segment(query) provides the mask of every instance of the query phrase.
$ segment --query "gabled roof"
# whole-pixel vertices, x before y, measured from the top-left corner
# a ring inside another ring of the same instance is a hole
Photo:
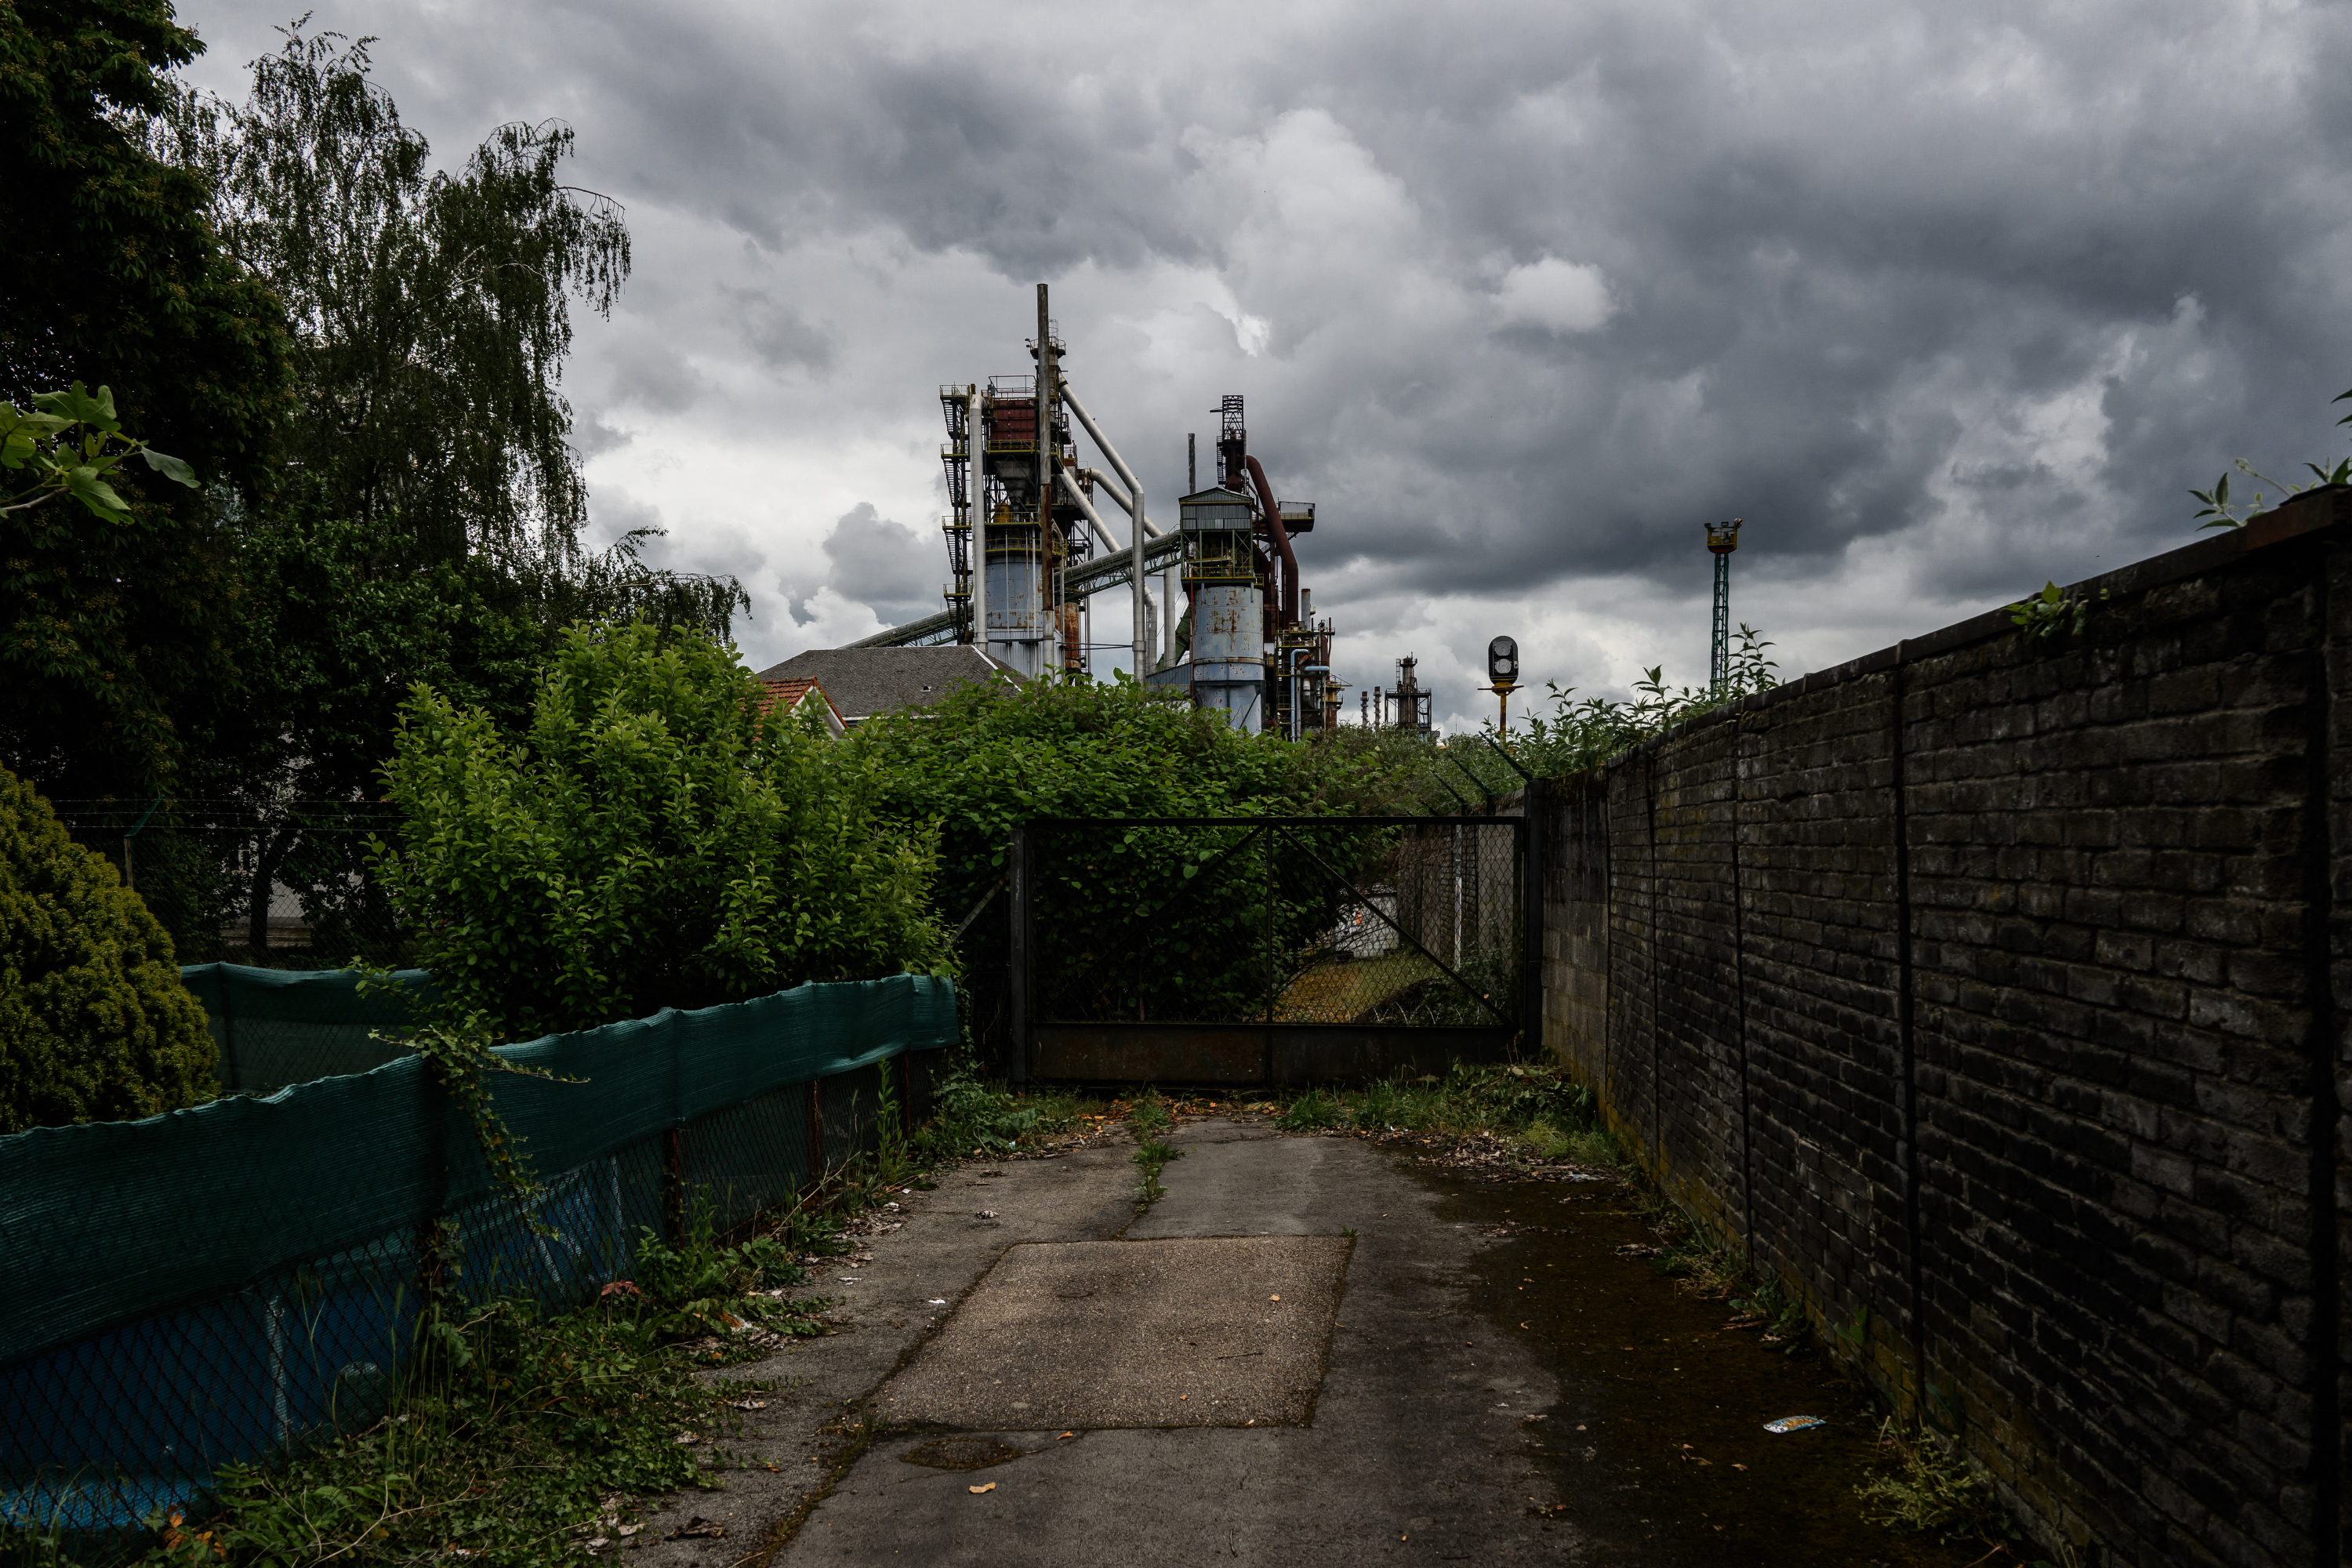
[[[761,682],[766,693],[761,706],[763,714],[778,711],[791,712],[799,710],[814,698],[831,734],[837,738],[845,732],[845,725],[838,709],[817,679],[763,679]]]
[[[993,679],[1020,679],[1011,667],[984,654],[970,644],[910,647],[879,647],[807,651],[760,673],[762,682],[820,681],[828,700],[845,725],[854,726],[872,715],[936,703],[956,686]]]

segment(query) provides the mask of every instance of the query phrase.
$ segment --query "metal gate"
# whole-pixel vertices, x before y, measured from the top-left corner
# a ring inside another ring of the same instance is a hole
[[[1521,818],[1356,817],[1043,819],[1023,829],[1014,844],[1009,958],[1014,1076],[1046,1079],[1275,1086],[1444,1071],[1451,1062],[1506,1057],[1539,1005],[1531,997],[1540,917]]]

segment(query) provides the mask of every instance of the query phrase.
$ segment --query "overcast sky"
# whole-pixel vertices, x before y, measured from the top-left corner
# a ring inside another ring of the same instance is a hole
[[[583,319],[568,378],[600,537],[649,521],[668,528],[670,563],[740,574],[754,599],[738,640],[755,667],[934,610],[944,572],[938,384],[1026,372],[1035,281],[1049,281],[1071,378],[1160,503],[1181,491],[1186,432],[1213,435],[1220,395],[1247,396],[1251,440],[1281,496],[1320,505],[1298,558],[1351,688],[1392,683],[1397,655],[1417,653],[1448,728],[1482,717],[1486,639],[1517,635],[1528,679],[1620,695],[1646,665],[1696,684],[1707,658],[1707,520],[1743,516],[1732,612],[1774,638],[1785,675],[1820,667],[2193,539],[2189,498],[2240,455],[2279,477],[2349,449],[2327,401],[2351,384],[2352,13],[2343,5],[1548,0],[1531,5],[768,5],[320,0],[312,26],[377,35],[378,78],[450,166],[499,121],[561,117],[578,131],[577,180],[625,204],[636,268],[610,323]],[[180,13],[212,46],[195,79],[233,93],[288,5],[193,0]],[[1125,641],[1125,601],[1104,598],[1096,637]]]

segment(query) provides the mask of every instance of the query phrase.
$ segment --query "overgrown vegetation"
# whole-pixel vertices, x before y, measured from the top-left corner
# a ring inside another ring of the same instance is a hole
[[[1897,1532],[1931,1537],[1945,1545],[1968,1544],[1987,1548],[1984,1559],[2024,1561],[2032,1553],[2032,1545],[2007,1510],[1998,1501],[1985,1475],[1957,1449],[1932,1433],[1910,1430],[1891,1416],[1882,1424],[1878,1446],[1884,1468],[1854,1489],[1865,1519]],[[2076,1568],[2078,1558],[2071,1545],[2061,1545],[2058,1561],[2032,1557],[2032,1568]]]
[[[2053,641],[2069,634],[2078,635],[2085,628],[2094,602],[2105,602],[2110,595],[2104,588],[2095,596],[2086,593],[2065,590],[2050,581],[2041,592],[2005,607],[2010,617],[2029,642]]]
[[[647,1231],[635,1245],[633,1277],[607,1285],[590,1307],[546,1315],[526,1296],[470,1306],[455,1298],[432,1300],[419,1321],[410,1376],[379,1420],[283,1463],[230,1466],[217,1476],[218,1506],[205,1520],[155,1517],[156,1559],[189,1563],[404,1563],[447,1554],[457,1542],[469,1557],[518,1565],[581,1561],[621,1532],[637,1497],[712,1485],[711,1471],[727,1466],[723,1437],[740,1424],[734,1403],[772,1385],[697,1378],[696,1369],[760,1352],[769,1336],[821,1333],[820,1300],[791,1299],[786,1290],[808,1278],[794,1260],[802,1246],[838,1250],[837,1224],[814,1227],[796,1210],[761,1233],[730,1242],[716,1235],[707,1190],[690,1204],[686,1235],[669,1242]]]
[[[1544,1064],[1455,1064],[1444,1076],[1393,1077],[1349,1089],[1310,1089],[1275,1109],[1276,1125],[1292,1132],[1321,1130],[1501,1136],[1519,1142],[1532,1158],[1614,1166],[1614,1143],[1596,1123],[1591,1096],[1557,1067]]]
[[[420,688],[407,707],[385,786],[404,816],[397,844],[383,850],[376,868],[454,1016],[478,1019],[494,1042],[524,1038],[655,1013],[744,999],[803,983],[945,971],[949,949],[930,910],[931,837],[922,826],[891,821],[878,809],[883,784],[870,753],[832,744],[806,716],[763,714],[761,689],[727,643],[641,621],[621,629],[570,631],[546,671],[527,731],[502,733],[492,716]]]
[[[2235,474],[2271,486],[2278,500],[2266,504],[2264,491],[2255,490],[2249,500],[2233,500],[2231,492],[2231,472],[2225,471],[2209,490],[2189,489],[2189,493],[2201,505],[2192,517],[2200,529],[2242,527],[2252,518],[2306,490],[2325,486],[2352,483],[2352,458],[2340,459],[2331,466],[2305,461],[2304,467],[2315,477],[2312,484],[2275,480],[2253,468],[2242,456],[2232,462]],[[2352,400],[2352,389],[2331,398],[2331,405]],[[2352,414],[2337,419],[2337,426],[2352,425]]]
[[[913,1135],[912,1152],[918,1159],[948,1159],[1012,1152],[1026,1139],[1071,1131],[1079,1125],[1082,1103],[1068,1090],[1049,1089],[1017,1094],[1002,1082],[982,1078],[966,1057],[933,1087],[933,1120]]]
[[[1578,700],[1573,689],[1546,682],[1551,714],[1533,713],[1507,732],[1496,732],[1492,726],[1476,734],[1449,738],[1442,747],[1423,747],[1412,796],[1415,809],[1435,813],[1481,808],[1492,799],[1523,788],[1527,777],[1559,779],[1597,765],[1676,726],[1778,685],[1777,662],[1766,651],[1775,645],[1754,627],[1742,623],[1734,637],[1727,679],[1721,688],[1669,687],[1662,666],[1646,668],[1627,702],[1591,696]]]
[[[1024,1096],[974,1076],[966,1065],[938,1086],[936,1119],[906,1139],[885,1093],[878,1148],[827,1173],[793,1205],[733,1235],[719,1233],[708,1189],[689,1196],[680,1237],[639,1236],[629,1278],[605,1286],[588,1306],[549,1314],[523,1296],[469,1305],[456,1292],[426,1302],[406,1381],[394,1390],[353,1387],[354,1398],[383,1400],[381,1415],[315,1448],[219,1472],[217,1503],[194,1517],[154,1515],[143,1562],[185,1568],[251,1568],[298,1562],[402,1565],[453,1555],[513,1568],[585,1562],[635,1532],[640,1500],[717,1484],[722,1471],[747,1462],[726,1447],[747,1403],[777,1385],[713,1377],[712,1369],[765,1354],[778,1337],[823,1333],[824,1300],[798,1294],[809,1282],[803,1260],[849,1252],[844,1224],[907,1187],[928,1186],[927,1167],[976,1152],[1003,1153],[1079,1126],[1084,1107],[1066,1092]],[[66,1540],[30,1521],[0,1531],[0,1561],[62,1563]]]

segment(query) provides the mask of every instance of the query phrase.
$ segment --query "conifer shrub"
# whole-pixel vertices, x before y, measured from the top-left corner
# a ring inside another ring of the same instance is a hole
[[[50,806],[29,784],[0,767],[0,1135],[42,1126],[139,1119],[214,1099],[217,1049],[200,1003],[181,981],[169,935],[107,859],[71,840]]]

